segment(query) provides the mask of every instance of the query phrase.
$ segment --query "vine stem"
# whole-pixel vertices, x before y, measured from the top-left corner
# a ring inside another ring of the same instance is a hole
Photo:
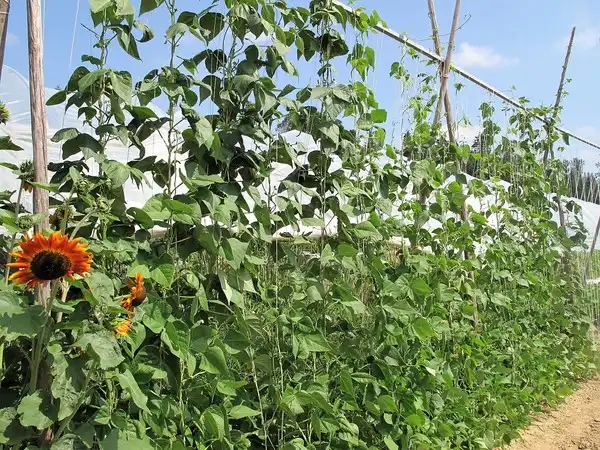
[[[45,306],[47,315],[46,320],[42,328],[38,339],[34,339],[32,347],[33,349],[33,356],[31,368],[31,377],[29,389],[30,396],[37,390],[38,373],[42,357],[42,350],[44,346],[45,337],[48,326],[48,319],[50,316],[54,298],[55,298],[60,282],[58,281],[54,281],[50,293],[49,298],[44,301],[43,304]]]

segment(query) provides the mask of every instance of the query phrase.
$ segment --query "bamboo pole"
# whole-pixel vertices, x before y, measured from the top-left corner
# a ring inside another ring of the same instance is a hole
[[[446,55],[443,65],[443,70],[441,80],[440,90],[436,112],[437,117],[439,117],[441,113],[443,103],[448,95],[447,87],[453,52],[456,33],[460,16],[461,0],[456,0],[453,18]],[[448,130],[448,135],[451,142],[455,141],[454,137],[453,122],[451,111],[451,109],[446,109],[446,119]]]
[[[40,0],[27,0],[28,37],[29,55],[29,77],[31,124],[33,148],[34,181],[38,183],[47,183],[47,127],[43,65],[43,50]],[[33,213],[47,214],[49,207],[48,191],[34,186],[33,195]],[[48,217],[37,226],[36,233],[48,227]]]
[[[428,6],[434,44],[435,50],[438,55],[441,55],[443,51],[440,38],[434,2],[434,0],[428,0]],[[443,100],[446,110],[446,114],[450,115],[450,120],[453,124],[451,104],[448,92],[447,90]],[[443,99],[439,98],[434,118],[434,124],[440,123],[441,109],[440,103]],[[439,70],[440,77],[442,77],[443,71],[443,63],[440,63]]]
[[[29,49],[29,77],[31,124],[33,151],[34,181],[38,183],[47,183],[47,124],[45,102],[45,93],[43,71],[43,50],[40,0],[27,0],[28,45]],[[48,228],[49,195],[47,191],[38,187],[34,187],[33,194],[33,214],[45,214],[44,219],[35,228],[35,232],[40,232]],[[45,305],[50,293],[49,287],[44,285],[36,288],[35,297],[37,303]]]
[[[8,26],[8,22],[10,9],[10,0],[0,0],[0,80],[1,78],[4,61],[4,58]]]
[[[456,66],[452,66],[452,70],[473,83],[503,100],[507,103],[523,111],[529,112],[529,110],[518,101],[501,92],[500,90],[494,87],[467,71]],[[444,61],[443,57],[402,35],[395,31],[381,25],[376,25],[374,28],[383,34],[405,45],[430,59],[440,63]],[[600,150],[600,145],[590,141],[562,127],[555,127],[555,129],[565,134],[578,141],[586,144]],[[358,11],[338,0],[333,0],[331,2],[351,14],[358,15]],[[538,114],[531,114],[532,117],[548,125],[549,122],[547,118]]]

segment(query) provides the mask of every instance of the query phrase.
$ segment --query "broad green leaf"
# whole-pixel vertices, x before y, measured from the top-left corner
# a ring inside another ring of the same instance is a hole
[[[387,111],[383,109],[376,109],[371,113],[371,117],[374,123],[382,123],[386,121],[387,119]]]
[[[21,336],[32,337],[37,335],[46,321],[47,315],[44,309],[41,305],[22,306],[25,302],[20,299],[17,295],[9,291],[0,291],[0,332],[8,342],[16,339]]]
[[[23,148],[13,142],[9,136],[3,136],[1,137],[0,138],[0,150],[18,151],[22,151],[24,149]]]
[[[52,356],[51,366],[51,370],[53,377],[51,391],[54,398],[59,401],[58,420],[62,420],[74,412],[83,393],[86,375],[85,370],[85,362],[83,358],[70,358],[63,350],[61,345],[56,342],[48,346],[48,352]]]
[[[214,346],[207,349],[203,354],[202,359],[200,365],[200,369],[212,374],[224,376],[228,373],[227,363],[223,351],[218,346]]]
[[[427,319],[423,318],[417,318],[412,324],[413,329],[418,338],[422,341],[427,341],[431,338],[437,336],[435,331]]]
[[[128,103],[131,101],[132,89],[132,82],[131,75],[126,72],[117,72],[111,71],[110,76],[112,87],[114,91],[124,102]]]
[[[165,343],[172,353],[180,359],[185,359],[189,352],[190,346],[190,331],[186,324],[183,321],[177,320],[172,322],[167,323],[161,335],[161,339]]]
[[[149,296],[147,300],[138,308],[143,314],[142,323],[155,334],[158,334],[162,332],[167,321],[171,313],[171,308],[165,300],[159,297]]]
[[[92,13],[98,13],[105,10],[107,8],[112,5],[113,1],[111,0],[90,0],[90,8]]]
[[[318,331],[308,334],[298,334],[297,337],[300,343],[307,351],[312,352],[326,352],[331,350],[331,346],[329,344],[326,339],[320,331]]]
[[[106,161],[101,165],[107,177],[110,179],[112,188],[119,188],[126,182],[130,175],[131,170],[129,166],[117,161]]]
[[[25,431],[17,418],[17,409],[13,407],[9,407],[0,409],[0,444],[5,444],[22,439],[26,435],[26,431]]]
[[[230,409],[228,414],[230,418],[236,419],[240,419],[260,415],[260,411],[255,410],[244,405],[236,405]]]
[[[355,235],[360,238],[380,238],[381,236],[380,234],[371,222],[365,221],[357,225],[354,230]]]
[[[115,294],[115,289],[113,281],[108,276],[103,273],[98,271],[93,271],[85,280],[85,281],[94,297],[101,302],[108,304],[112,304]]]
[[[66,159],[81,152],[87,160],[97,154],[102,154],[104,150],[100,142],[90,135],[85,133],[81,133],[76,136],[75,137],[64,142],[62,146],[62,157]]]
[[[431,291],[431,289],[429,285],[421,278],[417,278],[412,281],[411,286],[412,291],[416,294],[422,296],[427,296]]]
[[[398,446],[390,436],[388,435],[389,436],[385,436],[383,440],[389,450],[399,450],[399,448]]]
[[[20,416],[20,421],[22,425],[27,427],[31,426],[41,430],[51,426],[56,420],[56,414],[52,406],[48,395],[43,393],[41,391],[37,391],[32,394],[24,397],[20,402],[17,411]]]
[[[341,243],[337,248],[336,253],[337,251],[337,255],[344,257],[354,257],[358,254],[358,250],[352,246],[348,244],[344,243]]]
[[[147,405],[148,398],[141,390],[131,371],[128,369],[121,373],[117,374],[117,377],[122,388],[130,394],[132,399],[137,406],[141,409],[145,411],[149,412]]]
[[[76,128],[64,128],[62,129],[57,131],[51,139],[51,141],[56,143],[67,140],[72,139],[78,136],[79,132]]]
[[[209,42],[219,35],[223,29],[225,25],[225,17],[220,13],[210,12],[206,12],[199,20],[199,25],[201,29],[201,33],[208,43]]]
[[[144,228],[148,230],[154,227],[154,222],[150,216],[143,210],[135,207],[132,207],[127,210],[128,214],[133,217],[134,220],[138,223]],[[147,276],[150,276],[149,272]]]
[[[225,257],[234,269],[239,269],[244,259],[247,249],[249,245],[247,242],[242,242],[235,238],[230,238],[224,241],[223,249]]]
[[[114,335],[106,329],[102,329],[95,332],[86,333],[77,340],[75,344],[80,347],[83,351],[89,353],[93,358],[97,360],[101,369],[105,370],[113,368],[117,366],[124,360],[118,343]]]
[[[66,101],[67,96],[67,92],[64,90],[59,90],[54,94],[46,101],[46,105],[48,106],[52,106],[61,104]]]
[[[151,272],[151,277],[158,283],[162,286],[166,288],[170,287],[173,281],[175,272],[175,267],[172,258],[166,253],[155,265]]]
[[[163,3],[164,3],[164,0],[141,0],[140,10],[139,15],[149,12],[157,8]]]

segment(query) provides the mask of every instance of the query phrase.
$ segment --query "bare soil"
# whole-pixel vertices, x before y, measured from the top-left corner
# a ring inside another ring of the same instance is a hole
[[[505,450],[600,450],[600,379],[594,379],[581,384],[578,390],[566,399],[566,401],[555,409],[540,414],[535,417],[531,425],[521,432],[521,439],[515,441]]]

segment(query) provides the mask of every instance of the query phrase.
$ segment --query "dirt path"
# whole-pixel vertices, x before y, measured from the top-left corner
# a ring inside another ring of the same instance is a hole
[[[522,438],[511,445],[505,450],[600,450],[600,378],[581,384],[580,389],[567,398],[557,409],[541,414],[533,420],[532,424],[521,433]]]

